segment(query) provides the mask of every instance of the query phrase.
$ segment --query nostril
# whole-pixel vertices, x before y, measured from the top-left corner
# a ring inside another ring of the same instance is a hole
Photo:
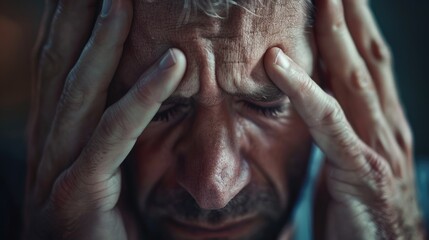
[[[233,197],[228,197],[228,193],[223,193],[217,189],[212,188],[210,189],[206,189],[206,191],[203,191],[201,196],[195,198],[196,201],[200,208],[208,210],[212,210],[221,209],[225,207]]]
[[[244,161],[243,162],[238,173],[233,171],[229,168],[225,168],[217,174],[211,176],[207,176],[201,180],[198,189],[192,189],[193,191],[188,192],[193,196],[200,208],[210,210],[220,209],[225,207],[239,192],[245,188],[250,181],[250,173],[248,163]]]

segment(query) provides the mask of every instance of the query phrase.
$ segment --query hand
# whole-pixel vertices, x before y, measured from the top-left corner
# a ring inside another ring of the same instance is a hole
[[[132,13],[132,4],[131,0],[104,0],[101,12],[97,16],[99,1],[94,0],[76,1],[61,0],[57,1],[48,1],[39,43],[36,48],[35,90],[29,128],[29,150],[25,218],[25,239],[131,239],[133,234],[130,229],[130,223],[118,205],[118,201],[121,191],[121,172],[119,167],[135,143],[137,139],[158,110],[161,104],[174,90],[184,75],[186,62],[183,53],[175,49],[169,50],[163,57],[141,76],[125,96],[105,110],[108,87],[115,72],[122,53],[123,46],[131,25]]]
[[[279,49],[270,49],[265,56],[265,68],[273,82],[289,97],[294,107],[307,125],[316,143],[327,156],[326,167],[328,173],[325,179],[330,198],[326,214],[327,219],[314,224],[326,223],[324,236],[317,236],[328,239],[423,239],[419,226],[421,219],[416,199],[412,151],[412,137],[396,92],[390,58],[390,54],[378,31],[366,1],[344,0],[318,0],[315,31],[317,44],[325,69],[323,76],[326,80],[333,97],[324,91],[296,64]]]

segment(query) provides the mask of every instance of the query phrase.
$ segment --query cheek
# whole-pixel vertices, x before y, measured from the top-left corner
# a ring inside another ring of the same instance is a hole
[[[134,166],[131,171],[135,180],[135,189],[141,209],[143,209],[149,195],[154,188],[160,185],[164,188],[170,188],[172,189],[176,187],[175,166],[178,157],[174,155],[173,149],[183,129],[183,124],[178,124],[177,126],[163,127],[153,127],[151,123],[139,138],[134,148],[132,161]]]
[[[305,125],[294,111],[286,118],[279,121],[269,121],[262,123],[247,122],[244,127],[245,136],[248,142],[248,147],[246,151],[249,160],[254,169],[254,177],[262,179],[254,179],[257,181],[264,181],[274,186],[280,198],[281,202],[285,207],[288,204],[290,199],[295,197],[301,185],[307,166],[311,145],[311,137]],[[299,186],[297,190],[293,186]]]

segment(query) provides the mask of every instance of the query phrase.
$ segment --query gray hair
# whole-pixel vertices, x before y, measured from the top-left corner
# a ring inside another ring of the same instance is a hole
[[[183,0],[183,10],[181,16],[179,20],[180,23],[186,23],[192,13],[199,11],[204,13],[209,16],[217,18],[226,18],[228,15],[228,11],[230,7],[234,6],[238,6],[250,13],[257,15],[245,7],[244,8],[244,4],[240,4],[240,2],[247,1],[254,1],[258,3],[263,6],[262,0]],[[301,0],[305,5],[311,9],[312,4],[313,0]],[[268,0],[271,1],[277,1],[275,0]]]
[[[205,13],[206,15],[217,18],[224,18],[227,16],[229,8],[232,6],[239,6],[246,10],[250,12],[247,8],[243,7],[240,3],[235,0],[183,0],[183,11],[181,19],[181,22],[186,22],[188,19],[190,14],[195,11],[200,11]],[[261,4],[261,0],[254,0]],[[221,14],[226,12],[226,14],[222,15]]]

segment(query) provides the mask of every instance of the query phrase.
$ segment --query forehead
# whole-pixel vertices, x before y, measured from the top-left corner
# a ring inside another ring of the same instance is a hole
[[[278,46],[284,49],[289,54],[293,55],[300,42],[304,40],[306,28],[308,6],[305,0],[274,0],[261,1],[253,0],[240,2],[241,7],[233,6],[227,11],[218,14],[224,18],[210,16],[193,8],[186,10],[183,1],[161,0],[135,0],[133,23],[129,37],[124,50],[124,56],[121,62],[116,82],[123,88],[128,88],[135,82],[139,75],[159,58],[168,48],[175,47],[185,52],[188,65],[186,75],[178,89],[185,95],[192,95],[197,92],[204,78],[216,79],[223,89],[234,92],[243,87],[254,88],[262,84],[266,79],[262,63],[262,56],[269,47]]]

